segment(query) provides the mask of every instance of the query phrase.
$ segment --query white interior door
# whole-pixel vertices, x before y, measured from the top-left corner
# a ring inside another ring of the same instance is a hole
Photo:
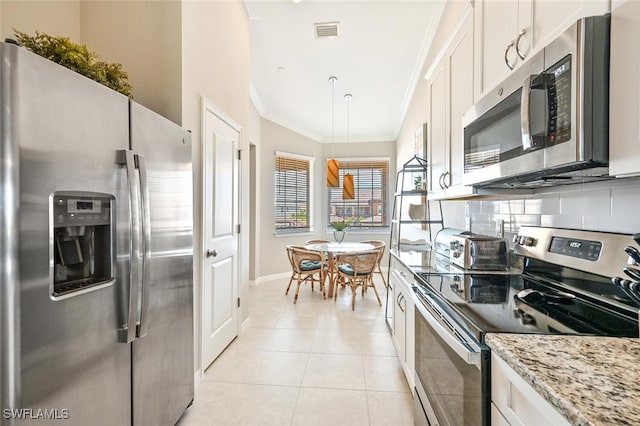
[[[223,350],[238,334],[239,325],[238,290],[238,196],[239,169],[238,148],[241,134],[240,128],[211,105],[204,101],[203,192],[203,249],[201,254],[203,267],[202,300],[203,336],[202,349],[203,368],[208,367]]]

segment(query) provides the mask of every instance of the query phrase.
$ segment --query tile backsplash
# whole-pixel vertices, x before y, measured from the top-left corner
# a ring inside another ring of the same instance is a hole
[[[466,201],[465,213],[472,232],[496,236],[498,220],[504,221],[504,230],[506,238],[512,236],[522,225],[555,227],[634,234],[640,231],[640,178],[625,178],[594,183],[548,188],[534,194],[511,196],[503,198]]]

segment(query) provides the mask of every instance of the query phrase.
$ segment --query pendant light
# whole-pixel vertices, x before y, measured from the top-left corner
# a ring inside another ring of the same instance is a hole
[[[342,198],[351,200],[355,199],[355,195],[353,175],[348,173],[343,176],[343,194]],[[350,102],[353,96],[350,94],[346,94],[344,97],[347,102],[347,158],[349,158],[350,138]]]
[[[332,75],[329,79],[329,81],[332,85],[332,158],[327,161],[327,184],[326,184],[328,188],[335,188],[339,187],[339,162],[335,159],[334,146],[335,103],[334,93],[335,89],[335,84],[338,78]]]

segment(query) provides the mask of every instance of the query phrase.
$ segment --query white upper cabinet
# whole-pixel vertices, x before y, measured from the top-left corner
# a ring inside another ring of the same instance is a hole
[[[474,61],[473,51],[474,47],[473,18],[470,12],[456,34],[446,56],[447,60],[449,83],[449,107],[450,117],[448,121],[449,125],[449,174],[443,179],[447,188],[462,185],[463,173],[464,143],[463,139],[462,116],[474,103],[473,77]]]
[[[476,31],[475,38],[475,51],[477,67],[476,76],[476,98],[478,98],[488,90],[503,81],[510,71],[520,65],[529,54],[531,50],[531,0],[477,0],[475,4],[474,18]]]
[[[640,56],[636,54],[631,54],[630,49],[635,50],[634,41],[640,40],[640,4],[637,0],[615,1],[612,9],[611,32],[610,104],[610,126],[609,131],[610,163],[609,170],[611,175],[619,176],[640,175]]]
[[[428,128],[429,163],[431,176],[429,190],[441,193],[446,197],[446,191],[462,184],[463,166],[463,149],[462,114],[473,105],[474,38],[472,10],[470,6],[464,13],[456,30],[450,37],[441,54],[440,58],[427,74],[430,102]]]
[[[435,68],[428,82],[430,106],[429,104],[428,136],[427,140],[428,146],[428,161],[430,174],[429,191],[445,190],[442,181],[447,170],[447,159],[448,139],[446,135],[447,102],[446,95],[447,91],[445,66],[444,61],[440,61],[437,68]]]
[[[474,9],[476,70],[475,75],[475,98],[477,99],[504,80],[511,70],[517,68],[536,52],[582,17],[600,15],[611,12],[611,0],[566,0],[560,1],[538,0],[476,0]]]

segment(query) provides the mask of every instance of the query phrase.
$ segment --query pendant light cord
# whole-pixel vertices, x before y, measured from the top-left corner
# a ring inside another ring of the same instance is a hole
[[[349,161],[350,157],[350,102],[353,96],[349,93],[344,96],[347,102],[347,158]]]
[[[337,80],[337,77],[333,76],[332,75],[329,79],[332,85],[332,142],[332,159],[336,158],[335,157],[335,84]]]

